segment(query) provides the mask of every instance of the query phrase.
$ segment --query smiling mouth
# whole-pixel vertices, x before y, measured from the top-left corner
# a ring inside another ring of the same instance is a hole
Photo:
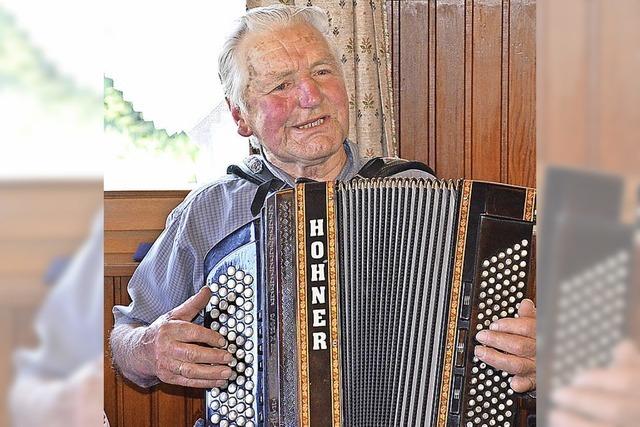
[[[319,126],[325,122],[325,116],[314,121],[300,126],[296,126],[297,129],[302,129],[300,130],[308,129]]]

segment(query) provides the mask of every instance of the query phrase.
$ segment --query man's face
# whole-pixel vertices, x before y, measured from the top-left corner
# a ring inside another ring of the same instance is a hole
[[[309,166],[323,163],[342,150],[342,144],[348,133],[348,99],[344,81],[338,65],[326,41],[317,30],[307,24],[298,24],[273,31],[250,35],[241,44],[240,56],[244,59],[248,75],[244,96],[247,111],[242,116],[248,128],[245,132],[256,136],[272,161]]]

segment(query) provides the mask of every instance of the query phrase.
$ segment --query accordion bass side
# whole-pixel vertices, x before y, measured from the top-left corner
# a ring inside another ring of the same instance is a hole
[[[227,386],[205,391],[206,425],[338,426],[386,425],[461,426],[527,426],[533,400],[510,390],[510,376],[478,360],[473,354],[475,334],[499,318],[513,317],[529,290],[531,249],[536,193],[533,189],[483,182],[387,178],[333,183],[303,183],[268,197],[260,218],[233,233],[211,250],[205,259],[205,276],[213,295],[204,313],[204,325],[220,332],[228,340],[227,348],[234,356],[233,373]]]

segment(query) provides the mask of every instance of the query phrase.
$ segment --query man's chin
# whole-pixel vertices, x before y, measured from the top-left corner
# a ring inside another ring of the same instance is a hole
[[[296,138],[296,146],[300,148],[303,151],[308,151],[311,153],[315,152],[318,153],[323,152],[330,153],[334,153],[341,149],[344,139],[335,134],[321,134],[320,133],[312,135],[305,139]]]
[[[328,142],[324,143],[320,142],[314,142],[302,147],[300,151],[295,155],[299,160],[314,164],[321,163],[326,161],[338,153],[342,148],[342,144],[336,144],[333,142]]]

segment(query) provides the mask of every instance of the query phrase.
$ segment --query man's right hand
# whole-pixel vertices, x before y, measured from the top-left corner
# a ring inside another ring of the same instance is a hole
[[[212,294],[208,287],[203,287],[199,292],[174,309],[159,318],[147,327],[142,337],[142,343],[148,369],[162,382],[197,388],[209,388],[223,386],[233,371],[228,365],[232,359],[232,355],[222,348],[226,345],[226,340],[217,332],[191,322],[207,304]]]

